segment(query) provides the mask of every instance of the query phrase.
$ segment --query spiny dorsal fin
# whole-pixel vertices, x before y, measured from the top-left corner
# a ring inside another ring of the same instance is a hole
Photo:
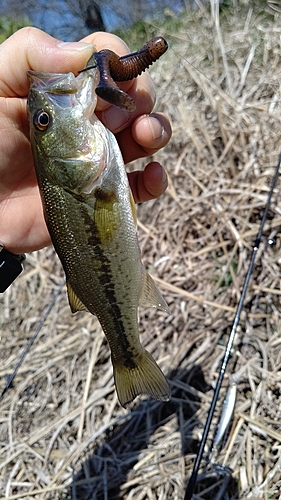
[[[84,311],[89,312],[87,308],[81,301],[77,296],[73,290],[70,284],[67,281],[67,289],[69,302],[72,313],[74,313],[78,311]]]
[[[154,307],[170,314],[171,312],[165,300],[158,289],[154,281],[145,269],[143,272],[143,280],[142,287],[139,304],[140,306],[149,307]]]

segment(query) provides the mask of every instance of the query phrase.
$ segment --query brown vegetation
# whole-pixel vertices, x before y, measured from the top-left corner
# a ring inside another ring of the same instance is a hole
[[[173,139],[157,157],[166,166],[170,181],[168,192],[159,199],[139,206],[139,237],[145,265],[157,281],[172,311],[171,316],[148,309],[140,310],[141,339],[170,379],[172,398],[169,403],[156,402],[143,397],[136,400],[128,412],[117,403],[108,346],[96,319],[85,312],[71,316],[65,291],[60,294],[35,343],[20,370],[13,387],[1,402],[0,438],[1,444],[0,457],[1,499],[70,499],[182,500],[186,481],[191,472],[212,396],[227,336],[230,330],[276,163],[281,150],[280,95],[281,36],[280,17],[241,8],[236,12],[229,12],[223,19],[205,12],[191,13],[177,30],[161,32],[150,26],[147,35],[161,34],[167,38],[171,49],[152,69],[159,96],[158,109],[169,113],[173,126]],[[264,238],[257,259],[216,415],[220,413],[230,374],[237,374],[238,394],[233,423],[227,442],[214,458],[214,462],[230,467],[234,472],[223,494],[224,476],[217,467],[202,470],[197,487],[198,499],[257,499],[278,498],[281,487],[280,445],[281,390],[280,367],[280,264],[281,197],[279,184],[274,195]],[[52,248],[27,255],[25,271],[1,298],[1,352],[0,381],[11,370],[63,279],[61,266]],[[274,245],[266,244],[269,237],[274,239]],[[217,424],[214,420],[210,438]]]

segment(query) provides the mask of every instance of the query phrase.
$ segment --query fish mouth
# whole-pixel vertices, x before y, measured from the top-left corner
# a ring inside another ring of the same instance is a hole
[[[58,73],[49,73],[39,72],[28,70],[27,75],[31,83],[33,89],[59,95],[66,94],[74,94],[78,92],[78,87],[76,79],[73,73],[64,74]]]

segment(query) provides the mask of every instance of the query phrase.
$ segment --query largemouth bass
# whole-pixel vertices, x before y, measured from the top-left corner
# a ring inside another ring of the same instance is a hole
[[[136,213],[121,152],[114,136],[98,119],[94,113],[97,97],[95,92],[99,79],[99,70],[92,69],[77,75],[28,72],[31,84],[28,99],[30,135],[39,187],[42,199],[45,219],[53,244],[65,270],[69,302],[72,312],[87,311],[97,316],[110,345],[115,385],[120,403],[124,407],[139,394],[146,394],[158,400],[168,400],[170,396],[169,386],[162,372],[151,355],[142,346],[139,339],[138,316],[138,305],[152,306],[168,312],[168,306],[141,261],[140,252],[136,231]]]

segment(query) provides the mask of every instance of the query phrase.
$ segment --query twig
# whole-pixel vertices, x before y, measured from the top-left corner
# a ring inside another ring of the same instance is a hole
[[[54,295],[50,303],[41,317],[40,321],[35,330],[28,343],[24,349],[18,361],[14,370],[11,375],[6,375],[6,384],[0,395],[0,402],[3,397],[9,388],[11,388],[14,380],[20,367],[36,339],[45,321],[52,309],[66,281],[63,281]]]
[[[226,369],[230,356],[236,332],[239,322],[246,294],[250,279],[254,266],[255,258],[259,248],[265,224],[270,206],[272,196],[278,179],[281,160],[281,153],[278,162],[276,166],[274,175],[268,197],[259,229],[253,248],[252,254],[247,273],[245,279],[240,299],[237,308],[232,327],[223,358],[219,375],[205,426],[191,476],[188,483],[185,495],[184,500],[191,500],[195,486],[199,469],[203,455],[212,420]]]

